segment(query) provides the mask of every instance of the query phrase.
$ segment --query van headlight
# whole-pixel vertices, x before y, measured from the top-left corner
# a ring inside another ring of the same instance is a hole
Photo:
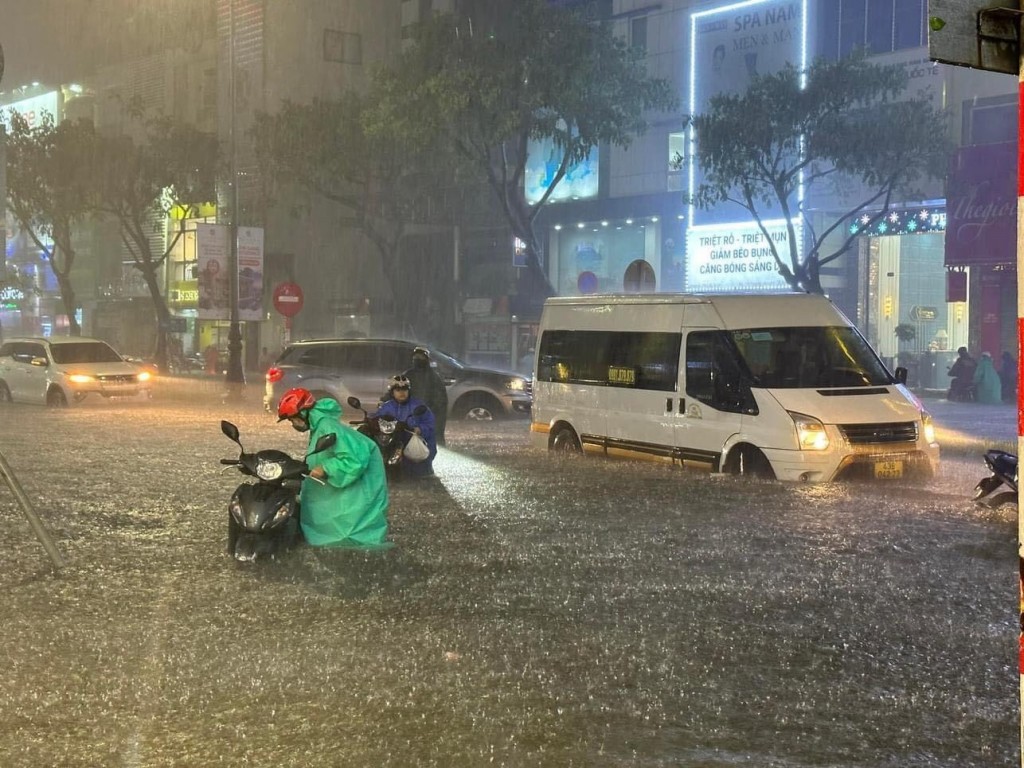
[[[796,429],[800,450],[817,451],[823,451],[829,448],[829,439],[823,423],[819,420],[803,414],[793,412],[789,412]]]
[[[931,415],[925,411],[921,411],[922,435],[926,443],[930,444],[935,443],[935,428]]]
[[[526,383],[524,379],[514,378],[516,379],[509,379],[505,384],[506,389],[518,392],[522,392],[526,390]]]
[[[91,383],[95,380],[93,376],[88,375],[84,374],[70,374],[68,377],[69,381],[76,384],[86,384]]]

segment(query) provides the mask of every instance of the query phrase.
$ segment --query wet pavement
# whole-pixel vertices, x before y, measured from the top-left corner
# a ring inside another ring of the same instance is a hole
[[[436,461],[437,482],[395,487],[390,516],[394,550],[375,554],[298,548],[273,561],[240,568],[223,554],[227,499],[239,476],[216,465],[233,447],[216,426],[221,417],[238,423],[246,446],[301,451],[304,439],[260,409],[258,400],[204,407],[202,398],[161,391],[152,403],[90,403],[65,411],[18,407],[0,409],[0,446],[69,563],[56,575],[11,496],[0,486],[0,533],[5,543],[0,571],[0,766],[419,766],[691,766],[824,767],[1009,766],[1018,764],[1016,516],[968,501],[979,471],[974,449],[1014,428],[1013,407],[928,403],[943,434],[963,441],[929,483],[796,485],[749,481],[645,463],[556,456],[528,448],[525,422],[449,425],[449,446]]]

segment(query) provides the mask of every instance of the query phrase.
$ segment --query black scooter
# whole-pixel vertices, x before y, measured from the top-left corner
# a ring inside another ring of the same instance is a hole
[[[363,412],[363,419],[348,422],[356,427],[357,431],[375,441],[381,453],[385,468],[386,477],[389,484],[400,480],[404,444],[403,433],[410,430],[406,423],[387,415],[372,418],[361,405],[359,398],[350,396],[347,400],[348,405]],[[427,407],[421,404],[414,409],[413,413],[418,416],[426,413]]]
[[[245,452],[240,441],[238,427],[227,421],[221,421],[222,432],[239,446],[241,452],[238,459],[221,459],[220,464],[237,467],[243,474],[256,478],[256,482],[243,482],[236,488],[229,502],[227,550],[237,561],[251,562],[263,555],[274,556],[282,547],[289,548],[298,542],[300,536],[298,495],[303,478],[308,477],[309,469],[306,460],[295,459],[282,451],[271,449],[250,453]],[[310,455],[328,449],[336,443],[336,435],[329,434],[320,438]]]
[[[985,455],[985,462],[991,472],[990,476],[983,479],[976,485],[974,499],[992,508],[997,508],[1007,504],[1018,504],[1018,457],[1014,454],[999,450],[988,450]],[[995,493],[1001,486],[1005,486],[1007,490]]]

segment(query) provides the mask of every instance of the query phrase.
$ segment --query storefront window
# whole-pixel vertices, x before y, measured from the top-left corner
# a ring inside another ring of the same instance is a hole
[[[646,217],[642,219],[590,222],[563,227],[552,239],[555,253],[557,289],[560,295],[577,295],[585,293],[606,293],[623,292],[629,266],[638,260],[648,262],[655,276],[661,273],[660,224],[657,217]]]

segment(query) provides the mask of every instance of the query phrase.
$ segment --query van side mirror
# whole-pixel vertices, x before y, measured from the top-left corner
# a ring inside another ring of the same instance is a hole
[[[907,381],[908,372],[907,368],[903,367],[897,367],[894,373],[894,377],[897,384],[905,385]]]

